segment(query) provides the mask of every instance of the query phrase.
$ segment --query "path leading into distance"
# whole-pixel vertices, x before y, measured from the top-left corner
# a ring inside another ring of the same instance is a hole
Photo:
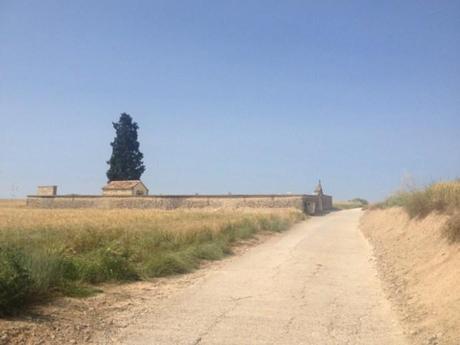
[[[118,338],[119,343],[125,344],[192,345],[237,345],[277,344],[286,345],[296,344],[315,345],[383,345],[406,344],[400,327],[383,293],[376,270],[373,265],[371,247],[359,231],[358,225],[362,210],[351,210],[332,213],[322,217],[314,217],[295,226],[286,232],[250,249],[242,255],[223,262],[219,267],[194,284],[187,286],[151,307],[151,311],[122,331]]]

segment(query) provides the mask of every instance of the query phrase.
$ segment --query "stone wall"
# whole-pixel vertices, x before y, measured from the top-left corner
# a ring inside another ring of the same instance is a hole
[[[327,195],[323,195],[322,197],[323,209],[327,211],[327,210],[331,210],[333,207],[333,203],[332,196]]]
[[[190,196],[186,195],[152,196],[94,196],[72,195],[65,195],[63,196],[29,196],[27,200],[27,206],[34,208],[100,208],[104,209],[123,208],[160,209],[167,210],[185,208],[185,209],[198,208],[230,208],[234,209],[239,208],[296,208],[312,215],[317,210],[316,206],[319,197],[314,195],[200,195]],[[332,198],[329,196],[323,196],[323,209],[326,210],[332,208]]]

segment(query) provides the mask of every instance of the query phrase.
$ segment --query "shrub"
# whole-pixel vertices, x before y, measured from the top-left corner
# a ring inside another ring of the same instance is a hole
[[[444,235],[448,240],[448,241],[452,243],[456,242],[460,242],[460,212],[457,212],[448,219],[442,230]]]
[[[24,265],[25,257],[21,251],[8,248],[0,248],[0,315],[7,315],[15,312],[29,302],[33,287],[32,280],[29,272]]]

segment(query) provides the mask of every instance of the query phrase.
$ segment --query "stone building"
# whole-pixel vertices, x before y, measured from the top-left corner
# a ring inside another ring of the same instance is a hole
[[[320,213],[322,213],[323,212],[325,208],[323,204],[323,195],[324,197],[323,189],[321,184],[321,180],[319,180],[318,184],[314,191],[318,196],[318,200],[316,204],[316,208],[315,212]]]
[[[102,188],[103,194],[105,196],[144,196],[148,195],[148,190],[146,186],[139,180],[126,180],[124,181],[110,181],[107,185]]]
[[[52,185],[50,186],[38,186],[37,189],[37,195],[40,196],[56,196],[57,194],[57,187],[56,185]]]
[[[319,214],[332,209],[332,196],[324,194],[320,181],[314,195],[302,194],[245,194],[199,195],[148,195],[148,188],[139,180],[126,180],[124,181],[112,181],[102,188],[102,195],[81,195],[77,194],[57,195],[57,186],[39,186],[36,195],[28,195],[27,200],[27,206],[31,208],[65,209],[80,208],[109,209],[161,209],[165,210],[180,209],[233,209],[256,208],[296,208],[308,214]]]

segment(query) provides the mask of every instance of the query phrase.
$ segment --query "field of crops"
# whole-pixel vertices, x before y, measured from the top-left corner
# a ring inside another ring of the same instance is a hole
[[[282,231],[305,217],[299,210],[287,209],[217,211],[213,210],[194,211],[182,210],[169,211],[149,210],[112,210],[78,209],[70,210],[26,209],[22,203],[6,202],[0,204],[0,314],[11,314],[26,305],[59,295],[82,296],[94,293],[100,283],[110,281],[130,281],[189,272],[197,268],[202,260],[217,260],[230,253],[232,245],[240,240],[249,238],[261,231]]]

